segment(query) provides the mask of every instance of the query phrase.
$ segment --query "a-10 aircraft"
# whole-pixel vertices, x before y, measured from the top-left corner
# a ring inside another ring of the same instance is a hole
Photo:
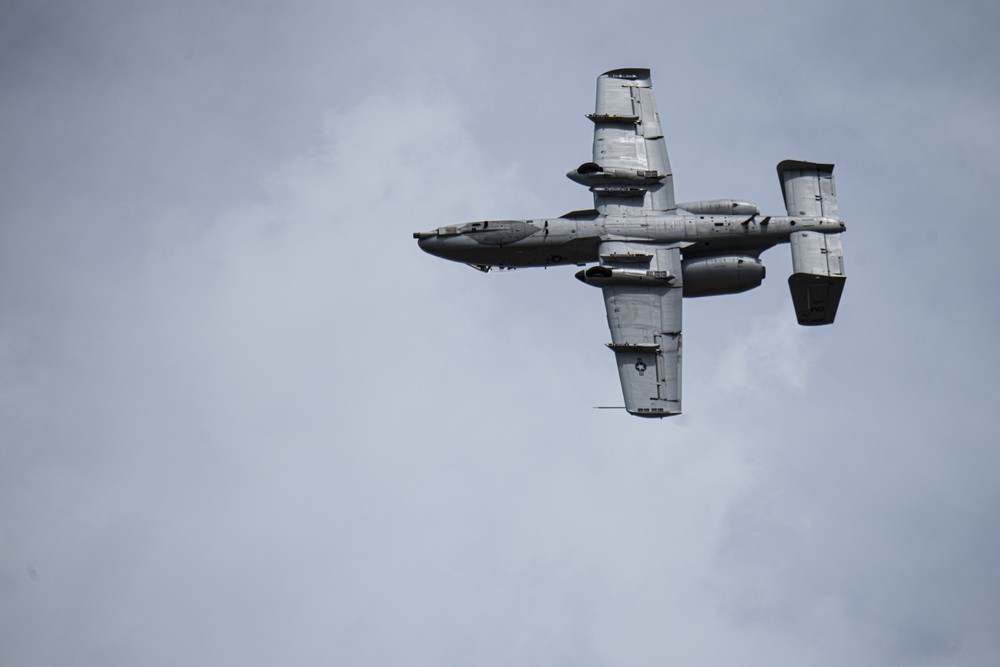
[[[681,413],[682,298],[739,293],[759,286],[766,273],[759,254],[777,244],[791,243],[793,270],[789,283],[795,313],[802,326],[833,323],[845,282],[841,237],[846,225],[839,219],[832,165],[785,159],[777,167],[788,215],[763,217],[754,203],[729,199],[675,203],[671,167],[653,94],[649,69],[617,69],[598,76],[595,113],[587,115],[594,123],[593,159],[566,174],[570,179],[588,187],[594,195],[594,209],[574,211],[557,218],[530,220],[485,220],[413,234],[422,250],[445,259],[466,263],[480,270],[598,263],[575,274],[578,279],[603,291],[612,342],[627,412],[642,417],[664,417]]]

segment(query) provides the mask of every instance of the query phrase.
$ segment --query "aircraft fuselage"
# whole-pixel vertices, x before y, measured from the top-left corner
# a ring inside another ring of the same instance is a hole
[[[413,234],[423,250],[435,256],[480,267],[513,268],[565,265],[582,265],[598,261],[598,246],[604,241],[614,240],[648,242],[661,244],[682,243],[684,257],[738,252],[756,256],[777,244],[788,243],[790,234],[795,231],[842,232],[846,227],[840,219],[815,217],[703,215],[604,216],[591,212],[580,212],[566,217],[531,220],[495,220],[474,222]]]

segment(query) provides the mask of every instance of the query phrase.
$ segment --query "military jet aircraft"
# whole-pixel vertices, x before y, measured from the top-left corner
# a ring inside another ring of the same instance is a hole
[[[587,115],[595,123],[592,160],[567,173],[568,178],[589,188],[594,198],[594,209],[574,211],[557,218],[529,220],[483,220],[413,234],[422,250],[481,270],[596,264],[575,274],[580,281],[602,289],[612,341],[608,346],[615,354],[627,412],[640,417],[664,417],[681,413],[682,298],[739,293],[759,286],[766,273],[759,254],[777,244],[790,243],[794,268],[789,283],[795,313],[802,326],[833,323],[845,281],[841,237],[846,225],[839,219],[832,165],[786,159],[776,166],[788,215],[763,217],[754,203],[730,199],[675,203],[672,174],[648,69],[617,69],[598,76],[595,113]]]

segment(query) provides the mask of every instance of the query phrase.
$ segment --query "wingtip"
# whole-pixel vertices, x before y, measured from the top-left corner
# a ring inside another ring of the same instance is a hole
[[[600,75],[602,77],[624,79],[636,81],[642,81],[651,84],[651,76],[649,68],[621,68],[607,71]]]
[[[821,172],[827,172],[832,173],[835,165],[832,163],[820,163],[801,160],[787,159],[778,163],[777,168],[779,175],[786,171],[793,170],[815,170]]]

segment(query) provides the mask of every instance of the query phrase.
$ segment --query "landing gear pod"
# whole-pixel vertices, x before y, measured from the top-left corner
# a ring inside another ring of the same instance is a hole
[[[599,265],[578,272],[575,276],[578,280],[590,285],[599,287],[622,286],[666,286],[673,282],[675,277],[669,271],[655,270],[638,270],[611,268]]]

